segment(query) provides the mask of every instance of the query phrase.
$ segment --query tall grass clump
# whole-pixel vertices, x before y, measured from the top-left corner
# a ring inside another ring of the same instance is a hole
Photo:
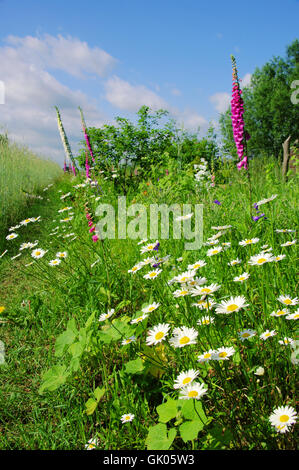
[[[60,176],[61,170],[58,164],[54,162],[40,158],[27,148],[8,141],[4,138],[0,140],[0,213],[1,221],[0,232],[7,229],[10,224],[15,224],[19,217],[22,217],[24,213],[24,208],[28,206],[31,202],[45,186]]]

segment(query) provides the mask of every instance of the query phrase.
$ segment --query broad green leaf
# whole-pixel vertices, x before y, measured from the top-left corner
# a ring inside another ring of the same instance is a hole
[[[163,423],[166,423],[172,419],[176,417],[177,413],[178,409],[177,411],[178,400],[168,399],[168,401],[167,402],[162,404],[157,407],[157,411],[159,416],[159,421]]]
[[[54,366],[43,374],[42,379],[42,383],[39,389],[39,394],[42,394],[45,390],[52,391],[56,390],[59,386],[65,383],[69,375],[69,373],[66,369],[66,365],[57,365],[55,366]]]
[[[142,372],[144,368],[144,364],[141,358],[136,358],[138,359],[130,361],[126,364],[125,371],[128,374],[134,374]]]
[[[81,342],[76,342],[72,344],[71,344],[68,350],[71,354],[72,354],[73,358],[77,358],[81,356],[83,352],[84,348]]]
[[[171,428],[167,434],[167,428],[166,424],[160,423],[156,425],[149,428],[149,432],[145,442],[148,450],[168,450],[171,446],[176,435],[176,428]]]
[[[96,408],[97,408],[98,402],[92,398],[89,398],[85,404],[86,410],[86,414],[89,415],[93,414]]]
[[[97,401],[101,401],[99,400],[104,396],[105,392],[105,388],[101,388],[97,387],[94,391],[94,394]]]
[[[195,400],[190,400],[187,400],[182,403],[181,410],[182,414],[186,419],[195,420],[200,420],[205,424],[208,420],[204,412],[201,401]]]
[[[85,325],[86,329],[88,329],[92,324],[95,318],[95,312],[91,314],[88,318]]]
[[[58,336],[56,340],[55,347],[55,355],[56,357],[60,357],[64,354],[65,347],[73,343],[76,337],[76,335],[73,330],[69,329],[67,329],[67,330]]]
[[[180,434],[184,442],[186,443],[187,441],[196,439],[198,435],[198,432],[203,429],[204,425],[201,421],[197,420],[192,420],[194,421],[187,421],[180,425],[179,430],[180,428]]]

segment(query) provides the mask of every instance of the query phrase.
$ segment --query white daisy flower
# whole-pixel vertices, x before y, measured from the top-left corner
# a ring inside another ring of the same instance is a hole
[[[274,261],[276,262],[280,261],[286,257],[286,255],[284,254],[281,254],[274,256]]]
[[[61,201],[62,200],[71,195],[71,193],[69,192],[65,194],[60,197]]]
[[[212,239],[204,243],[205,246],[213,246],[219,244],[219,240],[217,239]]]
[[[253,265],[260,265],[258,266],[265,264],[265,263],[274,261],[274,258],[272,254],[270,253],[262,252],[262,253],[252,256],[248,262],[248,264]]]
[[[137,244],[138,245],[140,245],[146,242],[147,240],[148,239],[144,239],[140,240]]]
[[[175,277],[175,281],[181,283],[186,283],[190,281],[195,277],[196,273],[196,271],[194,270],[190,270],[188,271],[183,273]]]
[[[288,314],[291,312],[286,308],[280,310],[274,311],[270,314],[270,316],[277,317],[283,316]]]
[[[209,256],[209,257],[217,254],[223,250],[222,246],[220,246],[212,248],[207,251],[207,256]]]
[[[264,375],[265,370],[264,369],[263,367],[259,366],[254,373],[255,375],[260,376]]]
[[[147,266],[146,265],[154,263],[155,259],[154,257],[150,257],[146,258],[139,263],[140,264],[143,266]]]
[[[202,318],[197,321],[197,324],[201,326],[204,325],[208,325],[214,323],[214,321],[215,321],[213,317],[207,316],[203,316]]]
[[[143,265],[141,262],[135,265],[130,269],[129,268],[128,273],[133,273],[133,274],[140,270],[143,266]]]
[[[260,335],[260,338],[264,340],[264,341],[268,339],[270,337],[272,337],[276,335],[278,333],[274,330],[270,331],[268,329]]]
[[[206,395],[207,390],[206,386],[204,384],[200,384],[195,382],[193,382],[180,390],[180,394],[179,399],[200,399],[205,393]]]
[[[170,330],[170,325],[166,323],[162,324],[160,324],[156,325],[153,329],[148,331],[148,335],[146,340],[146,344],[149,345],[155,345],[163,341],[168,334],[169,328]]]
[[[297,418],[297,414],[294,408],[289,406],[283,406],[275,409],[274,409],[272,414],[270,415],[269,420],[272,426],[274,426],[277,432],[279,432],[283,433],[287,431],[289,431],[289,427],[294,424],[296,423]]]
[[[272,195],[271,197],[263,199],[256,203],[256,204],[258,207],[273,200],[277,197],[277,194]]]
[[[193,381],[199,375],[199,371],[192,369],[191,369],[186,372],[181,372],[177,377],[174,382],[174,384],[173,388],[176,389],[180,389],[185,387]]]
[[[279,342],[278,340],[279,344],[285,345],[289,345],[293,346],[295,344],[295,340],[291,338],[286,337],[285,336],[283,340],[279,340]]]
[[[288,296],[280,295],[277,300],[285,305],[292,306],[296,305],[298,303],[298,299],[297,297],[292,299],[290,296]]]
[[[295,230],[289,229],[276,229],[276,232],[279,233],[288,233],[295,232]]]
[[[232,347],[219,347],[212,355],[212,360],[227,360],[235,353],[235,349]]]
[[[103,321],[104,321],[112,316],[115,310],[113,309],[111,309],[106,313],[101,314],[98,321],[102,322]]]
[[[233,278],[234,282],[243,282],[249,278],[250,277],[249,273],[245,272],[239,276]]]
[[[299,309],[297,309],[296,312],[293,313],[288,315],[287,317],[286,315],[286,319],[289,320],[295,320],[299,319]]]
[[[60,220],[60,222],[64,223],[67,222],[71,221],[73,218],[73,216],[69,216],[71,217],[67,217],[65,218]]]
[[[182,221],[186,220],[191,219],[191,218],[193,215],[193,213],[192,213],[185,215],[176,217],[175,221]]]
[[[228,263],[228,265],[233,266],[241,263],[243,261],[241,260],[237,258],[238,259],[233,260]]]
[[[240,332],[238,332],[239,337],[241,341],[245,341],[245,340],[250,338],[256,335],[256,331],[251,329],[247,329]]]
[[[177,328],[173,331],[174,335],[170,340],[170,344],[174,347],[177,348],[181,348],[187,345],[194,344],[196,344],[196,339],[198,335],[198,332],[193,328],[189,328],[184,326],[180,328]]]
[[[61,262],[61,260],[59,259],[53,259],[55,260],[51,260],[48,264],[51,266],[55,266],[60,264]]]
[[[190,291],[188,287],[186,286],[182,288],[177,290],[174,293],[173,291],[173,296],[176,298],[185,296],[190,295]]]
[[[206,362],[212,359],[213,353],[214,355],[216,351],[211,349],[210,350],[205,352],[197,357],[198,361],[198,362],[203,363],[201,362]]]
[[[155,302],[151,304],[146,307],[142,308],[142,312],[145,313],[149,313],[157,309],[160,305],[160,303],[157,303]]]
[[[246,307],[250,305],[246,303],[246,299],[242,296],[238,296],[236,297],[232,297],[227,301],[223,300],[216,308],[216,313],[222,314],[228,314],[233,312],[237,312],[241,309]]]
[[[67,256],[67,252],[58,252],[57,254],[56,252],[56,257],[59,258],[66,258]]]
[[[226,225],[224,226],[218,226],[217,227],[215,226],[210,227],[214,230],[226,230],[233,227],[231,226],[233,225]]]
[[[254,238],[250,239],[246,239],[239,242],[239,245],[242,246],[246,246],[252,244],[258,243],[259,242],[259,238]]]
[[[128,413],[121,416],[121,422],[124,423],[128,422],[132,422],[135,416],[134,414]]]
[[[18,234],[14,233],[12,233],[6,236],[6,240],[11,240],[16,238],[17,236],[18,238]]]
[[[59,210],[58,209],[58,213],[61,213],[65,211],[70,210],[73,208],[71,207],[65,207],[63,208]]]
[[[132,324],[136,324],[142,321],[149,316],[145,314],[142,315],[136,318],[131,320],[130,323]]]
[[[214,283],[208,286],[203,286],[201,287],[199,286],[193,289],[191,289],[191,296],[195,296],[202,295],[200,296],[206,295],[210,295],[212,294],[221,288],[221,285],[215,284]]]
[[[94,450],[99,444],[99,440],[96,438],[92,438],[92,440],[91,438],[85,446],[85,449],[88,450]]]
[[[128,338],[124,340],[123,340],[121,344],[124,345],[130,344],[131,343],[135,341],[136,339],[136,337],[134,336],[132,336]]]
[[[297,240],[296,239],[292,241],[288,241],[285,243],[281,244],[282,247],[284,247],[288,246],[293,245],[295,244]]]
[[[203,299],[202,297],[199,301],[196,302],[191,305],[202,310],[210,310],[214,306],[217,304],[213,300],[209,298],[205,298],[205,295]]]
[[[159,242],[157,239],[155,243],[153,243],[149,244],[141,248],[141,250],[140,250],[142,254],[150,251],[153,251],[159,243]]]
[[[46,251],[40,248],[36,248],[38,249],[33,250],[31,254],[32,257],[36,259],[38,259],[44,256],[46,252]]]
[[[192,265],[188,265],[188,270],[196,270],[202,267],[206,266],[207,263],[206,262],[202,260],[199,260],[197,261],[193,264]]]
[[[162,271],[161,269],[157,269],[153,271],[151,271],[145,275],[142,277],[146,279],[151,279],[151,280],[156,278]]]

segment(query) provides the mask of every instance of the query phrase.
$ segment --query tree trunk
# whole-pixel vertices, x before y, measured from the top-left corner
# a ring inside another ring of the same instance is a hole
[[[283,149],[283,155],[282,174],[285,180],[287,175],[289,162],[290,156],[290,143],[291,135],[289,135],[282,145]]]

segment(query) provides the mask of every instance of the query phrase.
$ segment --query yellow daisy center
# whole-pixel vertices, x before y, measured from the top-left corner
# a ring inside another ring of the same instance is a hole
[[[136,322],[138,322],[144,319],[142,318],[144,317],[138,317],[136,320]]]
[[[223,358],[227,356],[227,353],[224,351],[220,353],[219,356],[219,357]]]
[[[185,385],[186,384],[190,383],[191,382],[191,378],[190,377],[186,377],[183,381],[182,383]]]
[[[258,264],[261,264],[267,261],[266,260],[265,258],[259,258],[257,261]]]
[[[242,276],[238,279],[241,281],[245,280],[246,278],[243,276]]]
[[[265,337],[267,337],[271,336],[271,333],[267,333],[266,332]]]
[[[210,358],[211,356],[211,354],[210,353],[206,353],[206,355],[205,353],[203,357],[206,359]]]
[[[281,310],[277,312],[277,315],[282,315],[286,313],[282,310]]]
[[[288,305],[292,304],[292,303],[291,299],[285,299],[283,302]]]
[[[299,314],[296,314],[296,316],[295,314],[293,318],[295,319],[299,318]]]
[[[153,272],[149,274],[150,277],[154,277],[158,274],[154,272]]]
[[[182,344],[188,344],[190,342],[190,338],[186,336],[185,336],[181,338],[180,337],[179,343]]]
[[[34,253],[36,254],[34,255],[38,256],[42,253],[39,251],[38,251]]]
[[[287,415],[281,415],[279,419],[281,423],[282,422],[284,423],[287,422],[289,420],[289,416]]]
[[[192,398],[196,398],[198,396],[198,392],[195,390],[193,390],[188,393],[188,397]]]
[[[188,291],[184,290],[182,292],[181,290],[181,295],[185,295],[188,294]]]
[[[218,249],[217,251],[216,249],[212,251],[212,254],[217,254],[218,253]]]
[[[137,267],[133,267],[132,270],[132,271],[136,271],[137,269]]]
[[[234,304],[229,305],[227,307],[227,311],[231,312],[236,310],[238,307],[238,305]]]
[[[182,277],[181,280],[183,282],[187,280],[189,278],[185,277]]]
[[[207,288],[203,288],[202,291],[202,293],[210,293],[211,291],[211,289]]]
[[[2,313],[5,309],[5,307],[4,306],[0,306],[0,313]]]
[[[210,322],[210,321],[206,319],[202,321],[202,324],[209,324]]]
[[[164,336],[164,332],[158,332],[157,334],[156,332],[155,339],[158,340],[159,340],[163,338]]]
[[[245,243],[248,244],[252,243],[252,241],[250,238],[248,241],[247,239]]]
[[[250,334],[246,332],[247,333],[244,333],[243,332],[242,337],[246,338],[250,336]]]
[[[148,311],[152,311],[156,308],[152,306],[148,308]]]

